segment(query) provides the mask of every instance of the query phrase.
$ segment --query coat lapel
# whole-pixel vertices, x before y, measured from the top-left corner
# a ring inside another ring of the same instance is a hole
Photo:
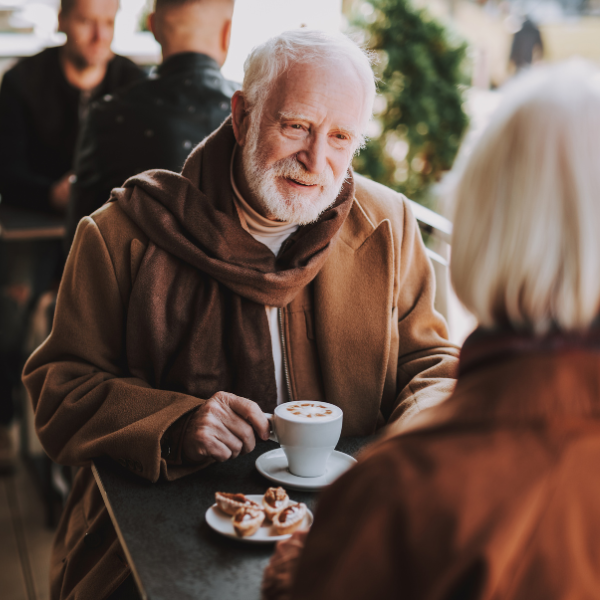
[[[394,254],[391,225],[387,218],[375,226],[365,213],[356,199],[331,254],[315,280],[315,315],[316,337],[326,397],[327,401],[337,405],[344,410],[344,435],[350,435],[364,432],[368,422],[375,430],[384,385],[390,348],[392,307],[394,276]]]

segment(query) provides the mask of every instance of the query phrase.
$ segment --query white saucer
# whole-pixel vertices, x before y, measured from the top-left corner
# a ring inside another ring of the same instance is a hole
[[[357,462],[353,457],[338,451],[333,451],[328,460],[325,475],[313,478],[300,477],[292,474],[288,469],[288,462],[283,450],[279,448],[265,453],[258,457],[255,464],[256,468],[263,476],[272,481],[280,484],[286,488],[302,491],[318,491],[331,483]]]
[[[205,517],[208,524],[211,528],[224,536],[248,543],[273,543],[291,537],[291,534],[277,535],[273,533],[271,524],[261,526],[253,536],[243,537],[239,537],[235,532],[232,522],[232,517],[226,514],[219,509],[217,504],[213,504],[206,512]],[[311,526],[313,522],[313,514],[307,507],[307,513],[301,527],[306,528]],[[256,495],[246,494],[247,498],[253,500],[259,504],[262,504],[263,495]]]

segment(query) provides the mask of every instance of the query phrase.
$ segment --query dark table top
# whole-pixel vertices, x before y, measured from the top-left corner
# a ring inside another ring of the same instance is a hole
[[[252,453],[224,463],[216,464],[196,473],[173,482],[160,482],[153,484],[136,476],[110,459],[98,459],[94,464],[94,473],[143,597],[152,600],[192,599],[196,600],[211,599],[259,600],[263,571],[274,549],[272,544],[250,544],[226,538],[210,529],[205,520],[205,512],[213,504],[215,491],[263,494],[273,484],[259,474],[254,465],[256,457],[279,446],[272,442],[260,442]],[[374,440],[374,436],[366,438],[342,438],[336,449],[354,456],[367,442]],[[318,493],[289,491],[290,497],[314,510]]]
[[[0,204],[0,240],[5,241],[39,240],[44,239],[57,239],[62,238],[65,234],[65,218],[59,216],[41,212],[26,210]]]

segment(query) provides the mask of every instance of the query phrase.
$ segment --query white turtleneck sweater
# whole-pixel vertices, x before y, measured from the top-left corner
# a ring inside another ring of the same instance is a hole
[[[266,246],[276,255],[287,238],[298,229],[299,225],[287,222],[272,221],[264,217],[254,210],[242,197],[235,183],[233,172],[233,167],[236,148],[232,157],[230,171],[231,184],[234,192],[234,203],[238,213],[242,227],[247,231],[258,241]],[[283,352],[281,334],[277,307],[265,306],[267,314],[271,339],[276,383],[277,387],[277,405],[288,401],[283,363]]]

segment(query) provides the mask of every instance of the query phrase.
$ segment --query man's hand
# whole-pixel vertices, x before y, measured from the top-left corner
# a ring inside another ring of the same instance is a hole
[[[261,439],[266,440],[269,436],[269,422],[262,411],[255,402],[226,392],[218,392],[196,411],[190,420],[184,434],[182,450],[184,458],[189,461],[197,462],[207,457],[211,457],[220,462],[236,457],[242,453],[247,453],[253,450],[255,446],[255,432]]]
[[[52,185],[50,189],[50,206],[57,211],[62,213],[66,212],[70,195],[70,190],[73,176],[72,173],[67,173],[59,180]]]
[[[289,600],[293,581],[304,546],[309,529],[295,531],[289,539],[279,542],[276,547],[276,550],[264,572],[261,590],[261,598],[264,600]]]

